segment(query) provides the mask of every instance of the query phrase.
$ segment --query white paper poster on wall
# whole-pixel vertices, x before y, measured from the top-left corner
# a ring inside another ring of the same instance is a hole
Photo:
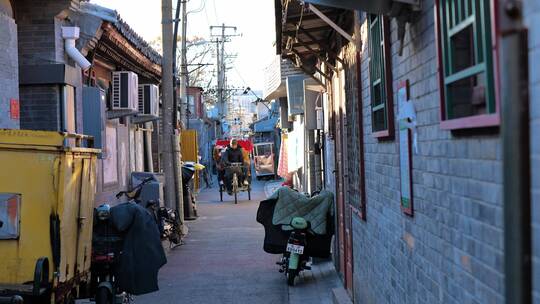
[[[304,158],[305,154],[304,147],[304,125],[300,115],[293,123],[293,131],[289,132],[288,137],[288,167],[289,173],[296,171],[300,168],[304,166]]]
[[[20,225],[20,213],[21,195],[12,193],[0,193],[0,240],[16,239],[19,237]]]
[[[412,172],[412,159],[413,149],[415,152],[417,148],[416,137],[416,115],[412,101],[409,100],[408,87],[408,82],[406,81],[400,84],[397,94],[398,104],[399,145],[400,174],[401,192],[400,198],[401,208],[404,213],[413,216]]]
[[[136,170],[136,146],[137,148],[135,137],[135,130],[130,128],[129,133],[129,146],[128,144],[129,150],[129,156],[130,154],[129,161],[129,171],[131,172],[135,172]]]
[[[144,138],[143,134],[144,132],[140,130],[139,130],[135,132],[136,148],[136,171],[140,172],[144,171]]]
[[[106,125],[106,143],[104,156],[103,161],[103,180],[104,184],[110,184],[118,182],[118,172],[117,135],[117,131],[115,125]]]

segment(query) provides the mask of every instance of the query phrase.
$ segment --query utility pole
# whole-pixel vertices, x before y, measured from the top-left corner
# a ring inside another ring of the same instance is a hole
[[[185,117],[186,127],[189,123],[188,110],[189,106],[189,102],[187,96],[187,79],[188,75],[187,62],[187,6],[187,0],[183,0],[182,11],[182,29],[181,52],[181,74],[180,95],[183,107],[181,107],[183,111],[184,115],[181,116],[182,121]]]
[[[180,18],[180,12],[182,0],[177,0],[174,23],[173,46],[173,88],[174,92],[173,97],[173,121],[176,127],[178,125],[179,117],[178,113],[180,109],[179,104],[179,97],[177,93],[177,85],[178,87],[177,79],[178,71],[177,62],[177,58],[176,53],[177,55],[178,33],[178,29]]]
[[[210,26],[211,36],[216,38],[216,42],[217,74],[217,88],[218,110],[219,116],[221,120],[227,116],[227,108],[225,103],[226,77],[226,61],[227,57],[225,54],[225,43],[230,41],[230,37],[241,36],[236,34],[237,27],[233,26],[228,26],[224,24],[217,26]],[[213,34],[212,31],[215,27],[221,29],[221,33],[216,35]],[[226,29],[230,29],[234,30],[235,34],[226,34]]]
[[[162,0],[162,36],[163,46],[162,69],[162,101],[163,105],[162,112],[162,139],[163,171],[165,179],[165,187],[164,195],[165,205],[169,208],[175,208],[176,203],[175,182],[175,175],[173,147],[173,139],[175,126],[173,124],[173,64],[172,60],[173,56],[173,47],[172,42],[173,38],[172,17],[172,0]]]

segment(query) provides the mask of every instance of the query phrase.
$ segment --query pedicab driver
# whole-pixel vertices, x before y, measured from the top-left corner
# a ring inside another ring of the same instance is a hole
[[[248,164],[246,164],[244,157],[244,153],[242,147],[239,146],[237,139],[231,139],[229,146],[226,150],[222,156],[222,161],[225,167],[229,166],[232,163],[242,163],[245,165],[241,169],[241,173],[238,177],[239,181],[245,185],[249,184],[248,183],[247,179],[243,178],[247,175],[247,168]],[[232,187],[231,182],[232,182],[232,178],[234,171],[232,170],[225,170],[225,181],[227,189],[230,193]]]

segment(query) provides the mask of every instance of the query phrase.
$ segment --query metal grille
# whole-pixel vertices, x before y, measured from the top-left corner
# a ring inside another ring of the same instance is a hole
[[[121,108],[121,104],[120,83],[120,74],[118,73],[113,73],[112,78],[112,109],[117,109]]]
[[[144,114],[145,114],[144,103],[144,91],[145,87],[144,85],[140,85],[138,88],[138,105],[139,113]]]

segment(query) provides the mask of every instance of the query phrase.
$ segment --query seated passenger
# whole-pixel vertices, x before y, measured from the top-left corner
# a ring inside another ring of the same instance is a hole
[[[238,168],[236,172],[238,177],[239,183],[243,183],[244,185],[248,185],[248,181],[244,178],[247,176],[247,167],[249,165],[245,163],[243,149],[238,144],[237,139],[231,139],[229,146],[223,154],[222,159],[225,168],[225,183],[227,191],[230,192],[232,191],[232,178],[235,170],[230,168],[226,169],[233,163],[241,163],[244,165],[240,168]]]

